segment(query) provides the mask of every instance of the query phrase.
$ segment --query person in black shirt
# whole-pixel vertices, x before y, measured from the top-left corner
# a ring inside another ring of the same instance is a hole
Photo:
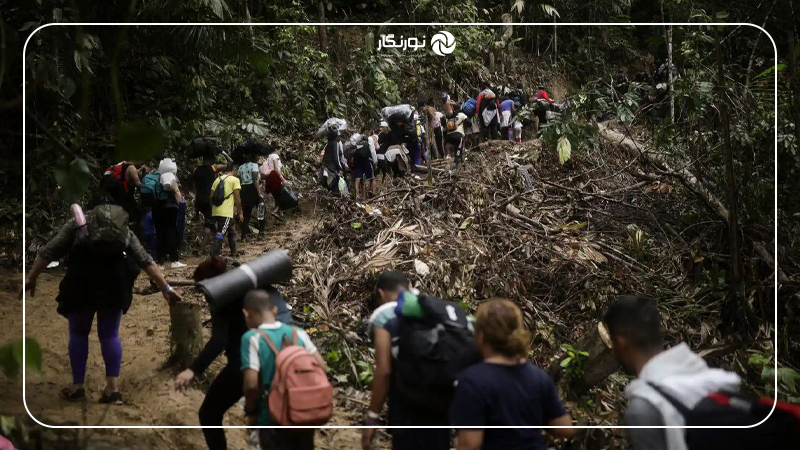
[[[203,164],[195,169],[193,176],[193,180],[195,192],[195,207],[196,213],[203,216],[204,224],[204,233],[203,237],[204,243],[203,248],[207,247],[212,235],[212,231],[214,228],[214,223],[212,218],[211,203],[210,199],[211,195],[211,187],[219,172],[225,170],[226,164],[215,164],[213,156],[207,155],[203,157]]]
[[[525,427],[536,426],[572,426],[572,421],[558,397],[555,385],[549,375],[527,359],[531,337],[529,332],[524,328],[522,312],[514,303],[506,299],[491,299],[484,302],[478,307],[475,325],[476,339],[485,360],[466,369],[459,376],[450,412],[450,420],[457,429],[457,450],[503,450],[507,449],[524,450],[546,450],[541,430],[533,428],[501,429],[489,429],[484,427],[507,426]],[[573,428],[554,428],[547,431],[555,437],[570,437],[575,433]]]
[[[224,414],[243,396],[243,379],[241,371],[240,352],[241,337],[248,329],[242,311],[243,307],[242,298],[211,314],[212,333],[209,340],[189,368],[178,374],[174,380],[175,390],[184,391],[195,377],[203,373],[223,350],[227,358],[227,364],[217,375],[208,390],[199,411],[200,426],[221,426]],[[217,276],[227,271],[227,264],[224,258],[217,256],[200,263],[194,273],[194,282]],[[226,450],[227,446],[224,429],[216,428],[202,428],[209,450]],[[292,324],[293,320],[284,300],[279,294],[276,295],[278,312],[277,319],[284,323]],[[268,287],[266,291],[277,292],[274,287]]]

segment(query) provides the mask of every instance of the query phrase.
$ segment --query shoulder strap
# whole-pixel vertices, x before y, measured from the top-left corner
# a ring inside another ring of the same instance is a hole
[[[293,345],[297,346],[298,344],[298,338],[297,327],[293,326],[292,327],[292,341]]]
[[[666,391],[663,387],[659,386],[654,383],[648,381],[647,384],[659,393],[663,397],[685,418],[690,414],[690,409],[671,394]]]
[[[257,328],[256,330],[267,343],[270,348],[276,356],[277,357],[279,350],[277,349],[275,345],[265,332],[264,332],[260,329]]]

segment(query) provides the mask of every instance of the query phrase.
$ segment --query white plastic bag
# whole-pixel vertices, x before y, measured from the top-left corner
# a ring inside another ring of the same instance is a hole
[[[382,115],[385,120],[392,116],[400,115],[406,118],[410,118],[414,110],[412,106],[408,104],[399,104],[401,105],[389,106],[382,109]]]
[[[166,173],[170,173],[176,176],[177,172],[177,164],[170,158],[165,158],[160,161],[158,170],[162,175]]]
[[[338,184],[338,188],[339,192],[342,197],[347,197],[349,196],[349,192],[346,183],[345,179],[343,177],[339,177]]]
[[[162,186],[165,191],[172,192],[176,191],[178,183],[177,177],[172,172],[161,173],[160,179]]]
[[[335,128],[340,132],[347,129],[347,124],[346,120],[334,117],[333,117],[326,120],[320,127],[317,131],[316,136],[319,139],[324,138],[327,134],[330,129]]]

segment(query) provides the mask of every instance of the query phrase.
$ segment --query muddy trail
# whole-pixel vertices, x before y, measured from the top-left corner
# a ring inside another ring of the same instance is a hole
[[[47,270],[38,280],[36,297],[27,299],[25,315],[27,335],[39,341],[43,351],[43,367],[42,374],[27,374],[25,399],[32,416],[49,425],[131,426],[199,426],[197,414],[206,390],[215,375],[224,365],[224,356],[220,356],[186,393],[176,392],[173,387],[174,369],[161,368],[169,356],[169,311],[161,294],[141,295],[135,293],[131,308],[123,319],[120,331],[123,348],[123,360],[120,385],[125,401],[124,406],[109,406],[98,403],[105,382],[103,361],[96,335],[91,335],[86,384],[88,401],[76,403],[65,402],[58,397],[59,390],[70,384],[69,358],[67,352],[68,327],[66,319],[55,312],[55,299],[64,270],[60,267]],[[206,448],[200,429],[115,429],[111,430],[90,430],[86,433],[70,430],[48,430],[46,442],[67,442],[77,438],[87,439],[91,448],[162,449],[189,449]],[[286,247],[309,234],[319,223],[319,208],[313,201],[303,201],[299,211],[285,214],[282,222],[269,229],[264,236],[239,243],[240,261],[247,261],[272,248]],[[3,280],[0,300],[0,342],[21,337],[22,306],[16,295],[20,276],[14,275]],[[327,429],[317,433],[317,448],[327,449],[354,448],[360,446],[360,431],[352,429]],[[11,382],[0,376],[0,409],[6,414],[25,416],[20,381]],[[204,259],[198,249],[184,252],[181,259],[188,266],[181,269],[163,268],[169,279],[190,279],[194,267]],[[363,411],[339,404],[329,425],[349,425],[358,423]],[[252,449],[246,442],[246,429],[231,429],[226,432],[230,449]],[[245,426],[244,411],[236,405],[226,416],[224,425]],[[135,292],[147,291],[147,277],[141,274],[136,283]],[[185,287],[181,290],[189,302],[200,300]],[[204,327],[205,340],[210,336],[210,324]],[[204,308],[204,320],[209,319],[208,310]],[[386,442],[385,438],[379,438],[380,446]]]

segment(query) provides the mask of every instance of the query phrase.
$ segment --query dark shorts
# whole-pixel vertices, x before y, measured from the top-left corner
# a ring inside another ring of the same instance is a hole
[[[231,231],[235,221],[231,218],[218,216],[213,217],[214,223],[214,232],[219,234],[224,235]]]
[[[388,175],[392,173],[391,167],[389,162],[385,159],[379,159],[378,162],[378,173],[381,173],[385,175]]]
[[[374,178],[374,173],[372,164],[370,160],[366,159],[356,158],[354,160],[353,175],[355,179],[365,179],[370,180]]]

